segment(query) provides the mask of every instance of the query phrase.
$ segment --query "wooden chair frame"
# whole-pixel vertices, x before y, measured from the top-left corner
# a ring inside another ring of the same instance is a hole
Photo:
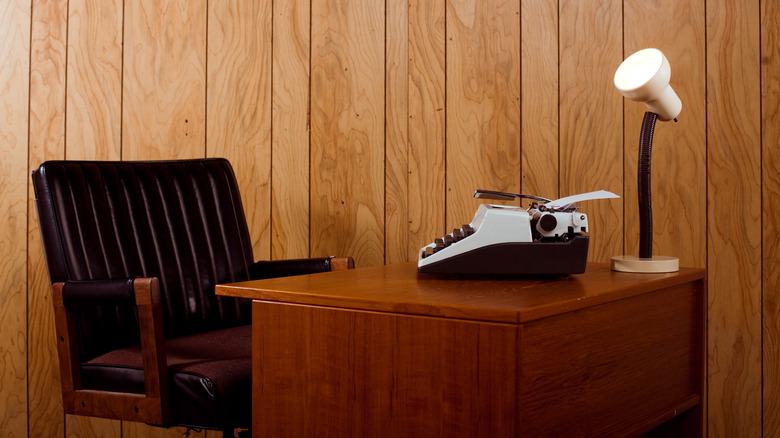
[[[60,367],[64,409],[67,414],[92,416],[161,425],[166,425],[169,421],[169,391],[163,320],[159,286],[159,281],[155,278],[138,278],[133,281],[133,287],[138,314],[144,375],[145,394],[124,393],[84,389],[82,385],[81,364],[79,354],[79,337],[74,314],[64,306],[63,291],[64,283],[55,283],[52,287],[56,334],[58,339],[58,352]]]

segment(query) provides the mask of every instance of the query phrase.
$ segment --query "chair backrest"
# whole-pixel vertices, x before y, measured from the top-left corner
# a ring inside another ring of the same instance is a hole
[[[248,267],[254,262],[247,224],[234,173],[226,159],[198,159],[194,160],[139,162],[52,161],[44,162],[32,175],[44,251],[51,282],[142,277],[157,277],[160,281],[166,337],[170,338],[213,329],[250,323],[250,308],[248,302],[214,295],[214,284],[249,279]],[[80,330],[83,342],[82,359],[88,359],[111,349],[137,342],[137,317],[133,312],[110,306],[87,310]]]

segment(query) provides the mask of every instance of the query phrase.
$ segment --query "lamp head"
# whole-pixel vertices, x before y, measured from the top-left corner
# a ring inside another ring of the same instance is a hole
[[[666,121],[674,119],[679,115],[682,107],[681,101],[669,84],[671,73],[670,64],[661,51],[653,48],[649,48],[638,51],[627,58],[618,68],[614,77],[614,83],[616,87],[626,98],[646,103],[649,111],[657,114],[659,120]]]

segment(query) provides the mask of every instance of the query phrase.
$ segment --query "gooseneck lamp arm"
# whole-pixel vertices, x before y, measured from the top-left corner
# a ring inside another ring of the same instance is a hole
[[[639,245],[639,257],[645,259],[652,258],[653,232],[652,206],[651,195],[651,159],[653,136],[655,126],[657,118],[657,114],[647,111],[644,116],[641,130],[639,146],[637,176],[639,215],[640,238]]]

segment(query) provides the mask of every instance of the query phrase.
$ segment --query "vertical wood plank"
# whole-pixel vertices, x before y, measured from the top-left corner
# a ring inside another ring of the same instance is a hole
[[[138,0],[125,3],[125,55],[123,81],[122,158],[126,160],[147,159],[173,159],[202,157],[206,155],[205,137],[206,47],[207,36],[206,27],[208,12],[205,0],[192,1],[184,0]],[[122,422],[122,436],[126,438],[192,436],[193,431],[183,428],[162,429],[140,423]]]
[[[270,197],[271,193],[271,1],[241,0],[243,1],[209,2],[208,43],[208,97],[207,155],[227,158],[234,168],[240,189],[250,231],[255,258],[270,259],[271,243],[270,227],[271,223]]]
[[[181,427],[162,428],[134,422],[122,422],[121,437],[153,438],[207,438],[207,434],[211,431]]]
[[[520,188],[520,16],[519,3],[500,0],[449,0],[447,4],[447,135],[446,165],[447,169],[447,230],[470,222],[477,207],[473,194],[476,189],[485,189],[518,192]]]
[[[759,434],[761,371],[763,367],[763,423],[766,437],[778,428],[777,386],[778,342],[777,256],[773,239],[778,230],[777,106],[777,8],[773,2],[715,2],[689,1],[625,2],[624,51],[614,33],[614,2],[560,2],[560,76],[540,73],[551,70],[557,2],[522,0],[521,78],[522,90],[522,191],[543,195],[559,176],[535,170],[551,166],[555,147],[560,148],[560,196],[602,187],[625,195],[625,212],[620,200],[601,201],[583,206],[591,217],[591,258],[604,259],[621,252],[621,215],[625,216],[626,253],[634,251],[634,166],[641,104],[626,103],[624,112],[610,80],[622,57],[646,45],[659,45],[673,64],[672,83],[684,102],[679,124],[658,126],[654,154],[657,251],[680,256],[682,264],[710,263],[710,425],[712,434]],[[30,436],[62,427],[62,412],[55,413],[50,400],[42,393],[49,356],[44,347],[48,301],[37,291],[47,282],[30,193],[27,205],[14,194],[29,192],[29,169],[47,158],[64,158],[61,127],[67,123],[67,158],[119,158],[119,143],[124,143],[124,158],[171,158],[221,154],[216,148],[247,153],[243,146],[222,144],[232,127],[211,103],[246,109],[245,95],[220,94],[222,63],[228,71],[249,60],[235,60],[230,67],[224,53],[213,53],[216,36],[205,34],[207,12],[203,2],[127,1],[128,21],[123,23],[119,0],[9,1],[0,5],[0,60],[0,78],[2,175],[0,241],[7,254],[25,253],[20,236],[27,236],[27,268],[14,269],[14,257],[4,259],[0,315],[1,326],[0,400],[9,401],[0,412],[0,430],[26,435],[29,414]],[[309,97],[308,2],[276,2],[273,104],[273,258],[308,255],[308,204],[317,199],[311,220],[320,224],[311,248],[326,253],[360,247],[356,230],[369,230],[372,264],[401,258],[400,222],[391,210],[408,204],[407,258],[414,258],[419,247],[445,232],[445,180],[458,177],[445,171],[445,0],[408,2],[408,41],[395,39],[404,5],[389,3],[386,48],[382,27],[375,42],[368,23],[383,23],[383,18],[331,29],[339,33],[325,44],[329,28],[319,27],[320,50],[311,61],[331,60],[337,67],[320,71],[321,82],[311,100],[319,102],[319,156],[311,183],[327,186],[309,190],[309,150],[306,120]],[[398,58],[408,43],[408,193],[391,191],[401,179],[392,131],[401,136],[398,105],[400,69],[390,61]],[[349,108],[328,114],[322,102],[356,102],[362,99],[387,112],[388,122],[348,121]],[[463,41],[449,41],[450,55],[463,54],[466,41],[485,53],[519,52],[473,30],[453,29]],[[65,426],[69,436],[116,435],[120,423],[68,416]],[[62,29],[43,14],[69,2],[68,65],[58,64],[65,44],[56,33]],[[705,167],[709,193],[706,227],[692,207]],[[124,120],[119,123],[117,64],[125,29]],[[253,180],[242,184],[248,214],[263,214],[246,191],[265,176],[254,168],[238,177]],[[534,118],[558,109],[538,107],[554,100],[556,79],[560,87],[560,138],[551,118]],[[331,23],[346,23],[356,7],[318,3],[314,9],[335,11]],[[365,125],[374,126],[361,154],[347,142],[352,128],[365,131]],[[247,43],[248,29],[224,29],[224,44]],[[449,1],[450,17],[469,18],[469,1]],[[449,59],[448,80],[461,80],[468,63]],[[371,75],[380,81],[357,80],[357,64],[374,66]],[[704,61],[708,72],[707,110],[702,108]],[[356,44],[342,43],[353,38],[372,48],[367,61]],[[331,87],[338,75],[347,75],[356,86]],[[473,199],[458,217],[449,217],[460,223],[474,213]],[[25,269],[28,273],[28,296],[16,289]],[[382,169],[383,145],[378,140],[387,135],[388,171]],[[67,94],[61,104],[64,82],[55,78],[65,67],[68,73]],[[703,128],[709,140],[709,158],[702,165]],[[759,301],[763,303],[763,357],[760,342]],[[143,425],[132,425],[134,433],[161,432]],[[13,181],[23,173],[25,187],[16,191]],[[453,196],[470,196],[472,186],[454,191]],[[658,33],[659,22],[667,18],[674,24]],[[661,205],[687,205],[673,214]],[[30,350],[29,372],[24,370],[25,347]],[[17,403],[30,384],[30,400]],[[19,233],[20,217],[28,222],[26,232]],[[357,199],[346,212],[340,201]],[[758,13],[763,33],[758,51]],[[758,142],[763,138],[763,159],[759,161]],[[25,333],[24,308],[32,325]],[[763,239],[763,272],[758,264]],[[210,1],[213,10],[230,7]],[[253,235],[267,235],[253,224]],[[490,23],[482,29],[508,28]],[[763,214],[763,235],[759,230],[759,214]],[[389,184],[385,202],[381,184]],[[703,228],[709,228],[708,240],[703,242]],[[494,87],[504,94],[513,88]],[[676,149],[671,159],[667,145]]]
[[[521,57],[522,135],[521,139],[522,161],[522,192],[551,199],[559,198],[559,123],[558,104],[559,100],[558,53],[559,48],[558,21],[558,2],[546,0],[521,0]]]
[[[761,18],[762,138],[762,185],[763,201],[762,222],[763,262],[762,266],[763,316],[763,343],[762,347],[763,367],[763,436],[780,436],[780,399],[777,395],[780,391],[780,271],[780,191],[780,107],[780,19],[780,4],[776,2],[761,2]]]
[[[117,420],[69,415],[65,415],[65,437],[69,438],[110,437],[121,437],[121,428],[122,422]]]
[[[43,254],[32,185],[28,183],[29,202],[28,207],[27,257],[28,263],[28,294],[27,299],[28,329],[28,420],[29,436],[64,436],[65,426],[60,387],[59,364],[57,359],[53,312],[50,293],[50,284]],[[65,94],[67,7],[67,0],[34,1],[31,32],[30,75],[29,169],[34,169],[42,162],[48,159],[63,159],[65,146]]]
[[[69,0],[68,5],[68,38],[67,95],[65,110],[67,115],[66,134],[67,155],[68,159],[90,159],[119,160],[121,155],[122,32],[123,12],[123,0]]]
[[[123,83],[122,158],[126,160],[145,159],[171,159],[203,157],[206,153],[205,134],[206,42],[207,38],[206,23],[208,13],[205,1],[169,0],[164,1],[138,0],[125,3],[125,49]],[[122,422],[122,436],[126,438],[137,437],[179,437],[192,432],[182,428],[162,429],[138,423]]]
[[[67,5],[67,91],[63,108],[66,116],[65,125],[65,159],[117,160],[121,159],[121,112],[123,35],[122,28],[124,17],[123,2],[119,0],[106,1],[88,0],[68,0]],[[119,435],[121,421],[78,416],[65,415],[65,430],[68,436],[90,437]]]
[[[446,115],[445,100],[445,45],[445,20],[446,0],[411,0],[408,4],[408,54],[409,58],[408,101],[408,222],[408,259],[415,260],[419,249],[445,233],[446,168],[445,155]]]
[[[330,0],[312,2],[312,53],[311,57],[312,93],[311,125],[312,136],[311,223],[311,252],[313,256],[330,255],[352,255],[359,266],[379,265],[384,262],[384,40],[384,2],[379,0],[352,2]]]
[[[600,189],[608,190],[618,194],[623,193],[623,150],[621,124],[622,118],[621,94],[612,85],[613,73],[622,61],[621,24],[622,1],[616,0],[603,0],[587,2],[576,0],[560,0],[560,195],[565,196]],[[588,202],[583,208],[588,213],[590,241],[588,260],[593,261],[608,261],[613,255],[623,254],[622,224],[623,201],[615,199]]]
[[[273,29],[273,99],[272,130],[273,134],[272,193],[272,256],[276,259],[300,258],[309,256],[310,204],[309,196],[310,182],[310,126],[309,122],[310,82],[309,66],[310,56],[310,1],[306,0],[277,2],[274,6]]]
[[[704,3],[697,0],[656,0],[652,2],[633,0],[624,2],[624,58],[641,49],[652,47],[660,49],[669,61],[672,69],[671,85],[682,101],[684,106],[677,122],[658,122],[655,129],[652,156],[653,254],[679,257],[681,266],[706,267],[706,97],[704,21]],[[625,242],[627,254],[638,254],[639,239],[637,185],[637,166],[638,146],[643,115],[647,108],[644,103],[624,100],[625,178]]]
[[[126,160],[145,159],[173,159],[203,157],[205,153],[205,97],[206,25],[207,13],[205,0],[132,0],[125,3],[123,99],[122,133],[123,137],[122,158]]]
[[[408,27],[409,3],[405,1],[390,1],[386,3],[385,77],[385,102],[386,106],[385,129],[386,156],[385,175],[385,264],[398,263],[410,260],[408,200],[408,120],[409,46]]]
[[[706,5],[707,63],[708,217],[709,324],[708,328],[709,376],[708,430],[711,436],[761,436],[761,237],[761,140],[759,16],[758,2],[708,1]]]
[[[26,368],[27,344],[26,309],[27,297],[27,259],[26,255],[28,176],[27,156],[28,152],[28,119],[29,97],[31,4],[29,0],[14,0],[0,3],[0,88],[0,164],[0,253],[4,254],[0,262],[0,315],[0,399],[5,407],[0,411],[0,430],[9,435],[24,436],[28,435],[27,396],[28,373]]]

